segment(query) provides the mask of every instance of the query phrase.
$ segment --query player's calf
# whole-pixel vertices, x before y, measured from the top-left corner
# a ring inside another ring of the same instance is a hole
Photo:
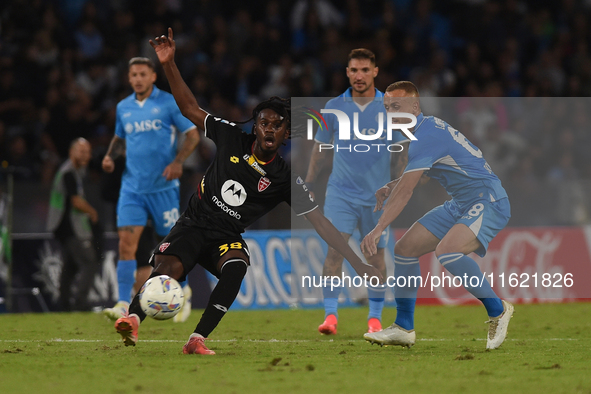
[[[222,268],[219,280],[212,292],[206,308],[194,332],[202,335],[206,338],[215,328],[233,303],[239,291],[243,279],[247,271],[247,264],[245,260],[241,259],[233,259],[227,261]]]

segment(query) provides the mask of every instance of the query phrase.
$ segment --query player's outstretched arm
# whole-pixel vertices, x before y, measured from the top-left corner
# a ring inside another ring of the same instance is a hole
[[[363,262],[349,246],[341,234],[327,218],[321,213],[319,209],[315,209],[304,216],[312,223],[312,224],[320,236],[332,247],[347,259],[355,270],[360,276],[366,275],[370,277],[374,276],[379,278],[381,283],[383,283],[383,277],[379,271],[374,267]]]
[[[384,208],[384,211],[374,229],[364,237],[361,243],[361,249],[363,253],[371,256],[377,254],[377,243],[382,233],[398,216],[402,211],[412,196],[414,188],[416,187],[424,171],[412,171],[404,174],[397,183],[392,191]]]
[[[196,99],[182,78],[174,60],[174,56],[176,47],[173,38],[173,33],[172,28],[168,28],[168,36],[163,35],[154,39],[149,41],[155,51],[167,77],[172,93],[179,108],[182,114],[200,128],[205,129],[204,123],[207,113],[201,109]]]
[[[315,197],[313,193],[314,191],[314,185],[317,180],[318,176],[325,164],[327,155],[321,153],[319,148],[320,144],[317,142],[315,142],[311,156],[309,165],[307,173],[305,180],[306,184],[310,187],[313,197]]]

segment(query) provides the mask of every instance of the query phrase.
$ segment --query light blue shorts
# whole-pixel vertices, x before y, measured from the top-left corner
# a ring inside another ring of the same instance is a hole
[[[326,198],[324,208],[324,214],[340,232],[348,234],[353,234],[354,230],[358,227],[362,239],[375,227],[383,211],[373,212],[374,207],[354,204],[342,195],[329,189]],[[389,226],[382,234],[378,243],[378,248],[385,248],[390,238],[390,230]]]
[[[489,243],[508,222],[510,217],[510,204],[508,198],[504,198],[494,202],[491,202],[486,199],[476,200],[472,203],[461,207],[453,200],[447,201],[444,204],[434,208],[417,221],[438,238],[442,239],[455,224],[462,223],[469,227],[482,245],[475,253],[482,257],[486,254]]]
[[[152,220],[157,234],[161,236],[166,236],[179,217],[179,211],[180,199],[179,188],[171,188],[163,191],[151,193],[145,193],[121,192],[119,198],[117,206],[117,227],[132,226],[145,226],[149,216]]]

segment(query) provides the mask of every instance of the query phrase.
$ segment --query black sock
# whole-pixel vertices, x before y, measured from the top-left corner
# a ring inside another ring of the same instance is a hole
[[[129,307],[129,314],[136,314],[139,318],[141,323],[142,322],[147,316],[142,310],[140,304],[139,295],[139,291],[134,297]],[[149,279],[158,276],[163,275],[155,271],[150,275]]]
[[[206,338],[216,327],[234,301],[239,291],[243,279],[247,271],[247,266],[245,262],[241,260],[229,262],[223,267],[220,278],[216,286],[212,292],[207,306],[194,332],[199,334]]]

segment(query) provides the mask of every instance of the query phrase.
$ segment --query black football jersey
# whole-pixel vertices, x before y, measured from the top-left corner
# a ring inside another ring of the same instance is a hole
[[[217,153],[201,182],[196,193],[192,197],[185,215],[200,226],[228,233],[242,233],[244,229],[283,201],[288,202],[297,215],[303,215],[318,207],[301,178],[291,173],[290,167],[278,154],[270,161],[264,164],[256,160],[253,154],[255,136],[243,132],[236,124],[209,114],[205,120],[205,136],[213,140],[217,147]],[[292,204],[292,194],[294,199]]]

